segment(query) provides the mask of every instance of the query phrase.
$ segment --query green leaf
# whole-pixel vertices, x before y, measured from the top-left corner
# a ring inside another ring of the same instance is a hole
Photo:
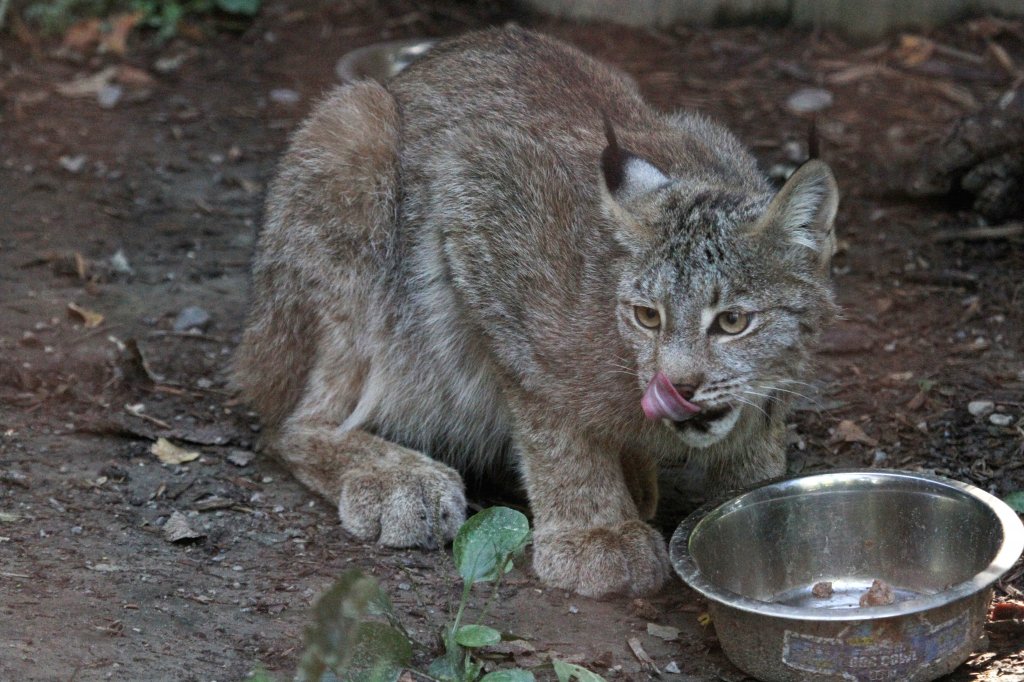
[[[404,634],[387,624],[375,622],[363,622],[358,627],[356,644],[342,678],[350,682],[395,682],[412,659],[412,646]]]
[[[457,682],[462,679],[460,674],[461,668],[461,662],[458,658],[453,661],[453,656],[447,653],[432,661],[428,668],[428,675],[443,682]]]
[[[1024,490],[1016,491],[1007,494],[1002,500],[1015,511],[1019,513],[1024,513]]]
[[[462,626],[455,634],[455,641],[462,646],[469,648],[476,648],[496,644],[501,641],[501,635],[499,631],[490,627],[483,625],[472,624]]]
[[[559,682],[570,682],[575,679],[578,682],[606,682],[603,677],[580,666],[562,661],[553,661],[554,670]]]
[[[528,521],[522,513],[505,507],[491,507],[474,515],[461,526],[453,543],[453,552],[455,563],[463,579],[471,583],[496,579],[505,569],[510,557],[522,549],[529,540],[530,534]]]
[[[300,680],[320,680],[325,667],[336,671],[344,669],[352,658],[361,634],[361,622],[367,613],[371,602],[380,599],[380,588],[373,579],[365,576],[357,569],[344,573],[327,591],[321,595],[313,608],[313,621],[306,631],[307,650],[301,661],[298,676]]]
[[[535,682],[535,678],[532,672],[521,669],[506,669],[504,670],[499,670],[489,673],[479,680],[479,682]]]
[[[261,4],[261,0],[216,0],[216,6],[223,11],[232,14],[236,14],[249,16],[253,16],[258,13]]]

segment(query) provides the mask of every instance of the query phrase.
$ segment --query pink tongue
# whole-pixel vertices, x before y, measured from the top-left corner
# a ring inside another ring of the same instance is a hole
[[[681,396],[664,373],[659,370],[652,379],[645,391],[641,401],[641,405],[647,418],[651,420],[658,420],[666,418],[676,421],[683,421],[700,411],[700,407],[690,402]]]

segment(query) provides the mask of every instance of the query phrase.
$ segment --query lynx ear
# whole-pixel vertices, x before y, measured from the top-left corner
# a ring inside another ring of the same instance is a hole
[[[601,155],[602,202],[607,213],[623,227],[619,237],[624,244],[653,236],[643,224],[638,211],[638,200],[670,183],[670,178],[652,163],[620,147],[613,126],[605,113],[604,124],[607,145]]]
[[[765,213],[754,227],[754,234],[769,234],[801,250],[809,250],[814,253],[817,264],[822,270],[827,270],[835,250],[834,220],[837,212],[839,196],[837,184],[829,167],[819,160],[810,160],[797,169],[770,203]]]
[[[608,143],[601,156],[601,166],[605,189],[612,199],[621,204],[626,204],[652,191],[659,189],[669,183],[670,178],[650,162],[620,147],[615,132],[606,114],[604,120],[605,133]]]

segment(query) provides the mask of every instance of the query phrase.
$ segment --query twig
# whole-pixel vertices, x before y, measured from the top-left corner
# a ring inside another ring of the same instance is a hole
[[[156,338],[163,337],[167,337],[186,338],[225,344],[230,342],[222,337],[185,331],[156,330],[148,333],[147,336]]]
[[[1024,223],[1009,223],[999,226],[939,231],[932,236],[930,241],[937,243],[953,241],[979,241],[1005,239],[1012,238],[1024,234]]]
[[[126,412],[130,415],[147,421],[165,430],[170,430],[173,428],[169,423],[139,411],[134,411],[126,407]]]

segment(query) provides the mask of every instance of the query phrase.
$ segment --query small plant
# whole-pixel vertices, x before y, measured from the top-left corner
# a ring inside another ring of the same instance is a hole
[[[314,607],[314,621],[307,631],[307,647],[296,679],[308,682],[395,682],[411,662],[414,642],[395,614],[390,598],[373,579],[353,570],[344,574],[320,598]],[[532,671],[516,668],[499,670],[482,675],[483,664],[474,657],[473,650],[501,642],[501,631],[483,624],[463,622],[470,593],[475,583],[494,582],[491,598],[478,617],[482,620],[497,596],[502,578],[513,568],[513,559],[522,552],[530,537],[528,521],[522,513],[503,507],[492,507],[473,516],[462,525],[453,543],[453,558],[463,582],[461,598],[452,621],[442,630],[443,653],[432,661],[426,672],[416,672],[416,678],[436,682],[535,682]],[[559,682],[605,682],[600,676],[579,666],[555,660],[552,667]],[[253,678],[265,682],[273,679],[261,671]]]

